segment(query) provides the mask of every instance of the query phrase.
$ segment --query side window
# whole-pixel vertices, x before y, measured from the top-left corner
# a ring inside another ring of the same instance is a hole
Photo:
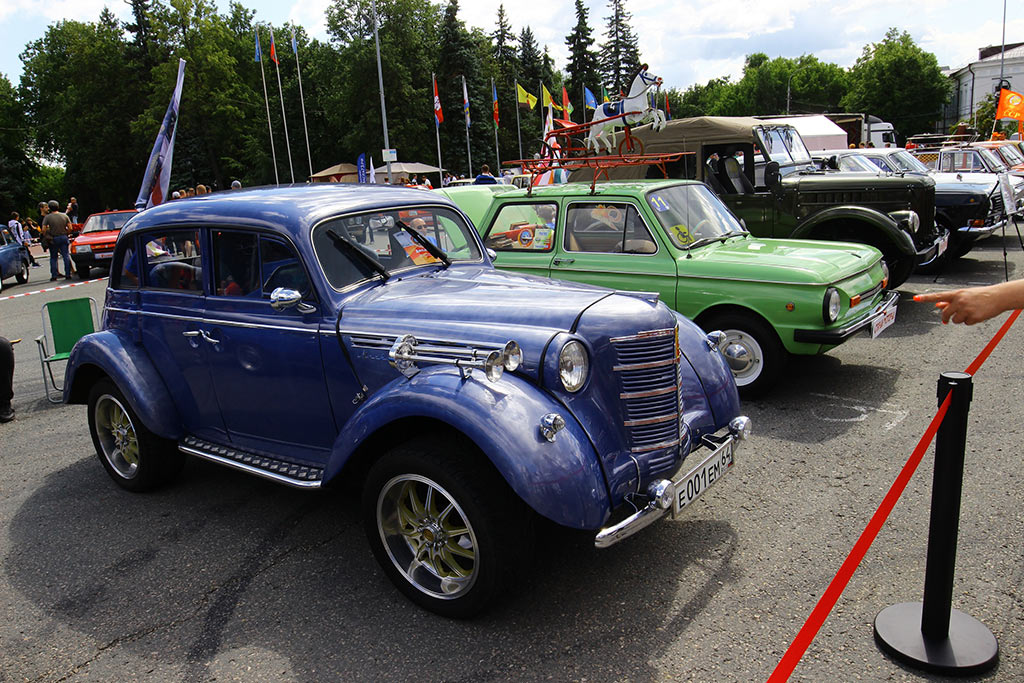
[[[244,297],[253,296],[259,297],[259,281],[257,237],[254,233],[214,230],[212,237],[214,272],[213,286],[216,296]]]
[[[557,203],[530,203],[528,204],[512,204],[502,207],[492,223],[485,239],[485,246],[499,251],[524,251],[549,252],[553,249],[555,227],[557,216]]]
[[[135,289],[139,287],[138,262],[134,246],[134,240],[131,240],[131,244],[123,250],[121,265],[117,282],[114,287],[118,289]]]
[[[198,230],[194,229],[167,230],[148,233],[140,237],[141,244],[140,249],[143,259],[144,287],[149,289],[180,290],[199,292],[203,290],[201,247]]]
[[[13,237],[7,229],[3,229],[0,233],[0,246],[6,244],[10,244],[14,242]]]
[[[606,203],[584,204],[572,204],[567,211],[564,247],[567,251],[581,252],[610,253],[652,254],[657,251],[657,245],[635,206],[624,203]]]
[[[299,291],[304,297],[310,295],[311,287],[308,277],[300,259],[291,246],[280,239],[260,236],[260,268],[263,296],[268,297],[278,286]]]

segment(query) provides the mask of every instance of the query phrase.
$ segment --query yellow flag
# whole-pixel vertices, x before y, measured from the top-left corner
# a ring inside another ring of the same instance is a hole
[[[537,97],[530,94],[520,85],[517,82],[517,91],[518,103],[525,106],[529,109],[531,109],[537,104]]]
[[[555,109],[562,112],[562,107],[555,102],[547,89],[545,85],[542,84],[542,95],[543,99],[542,103],[542,107],[547,107],[550,105]]]

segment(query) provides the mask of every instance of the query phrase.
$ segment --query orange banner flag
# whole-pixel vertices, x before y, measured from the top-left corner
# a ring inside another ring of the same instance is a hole
[[[1005,118],[1013,118],[1019,121],[1024,119],[1024,96],[1016,92],[1006,89],[1002,89],[1000,96],[995,117],[997,120]]]

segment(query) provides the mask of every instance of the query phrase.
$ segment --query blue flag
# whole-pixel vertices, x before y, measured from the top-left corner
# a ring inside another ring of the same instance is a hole
[[[254,32],[255,43],[255,47],[254,62],[261,62],[261,49],[259,40],[258,33]]]
[[[359,155],[357,160],[358,178],[358,183],[365,184],[367,181],[366,155],[364,153]]]
[[[297,55],[297,43],[295,34],[294,29],[291,34],[291,44],[293,51],[293,53]]]
[[[584,87],[585,101],[585,108],[590,109],[596,109],[597,105],[596,97],[588,88]]]

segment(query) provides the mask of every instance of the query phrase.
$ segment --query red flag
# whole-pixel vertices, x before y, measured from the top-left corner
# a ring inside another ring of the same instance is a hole
[[[495,86],[492,79],[492,92],[493,114],[494,122],[496,127],[500,126],[499,125],[499,117],[498,100]]]
[[[439,126],[444,119],[436,81],[436,77],[432,74],[433,88],[433,93],[434,101],[433,99],[436,126]]]
[[[271,37],[270,58],[275,64],[279,64],[279,62],[276,54],[276,50],[273,31],[271,31]]]
[[[665,96],[665,109],[666,119],[671,119],[669,100],[666,91]]]
[[[571,117],[572,109],[567,92],[565,87],[563,85],[562,92],[562,110],[566,120],[571,121]]]
[[[1024,96],[1016,92],[1011,91],[1007,89],[1002,89],[1000,95],[995,116],[996,120],[1004,118],[1024,119]]]

